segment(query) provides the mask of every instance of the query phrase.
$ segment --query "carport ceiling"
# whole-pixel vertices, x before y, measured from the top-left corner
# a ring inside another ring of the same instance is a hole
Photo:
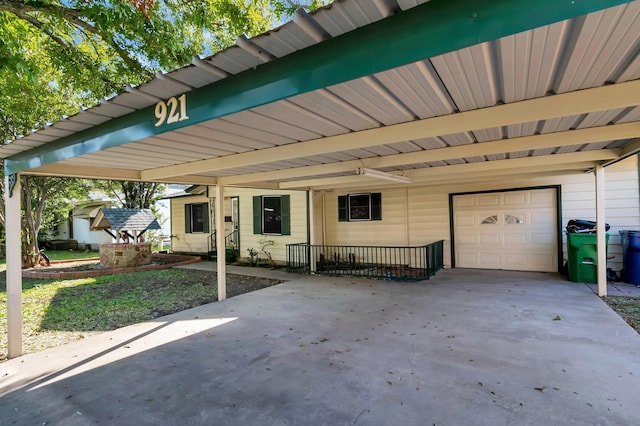
[[[135,180],[300,189],[394,184],[354,174],[359,166],[407,176],[420,185],[527,174],[551,174],[588,169],[632,155],[640,149],[640,1],[499,1],[343,0],[310,14],[299,11],[291,23],[252,39],[240,38],[236,46],[170,73],[157,75],[153,80],[1,147],[7,173],[16,173]],[[178,123],[157,125],[156,111],[172,97],[176,98]]]

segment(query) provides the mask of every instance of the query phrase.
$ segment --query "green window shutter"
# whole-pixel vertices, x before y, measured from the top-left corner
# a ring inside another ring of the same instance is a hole
[[[371,220],[382,220],[382,210],[381,193],[370,193],[371,201]]]
[[[262,201],[261,196],[253,196],[253,234],[262,234]]]
[[[348,201],[347,196],[338,196],[338,221],[348,221]]]
[[[209,213],[209,204],[207,203],[203,203],[203,231],[204,233],[208,233],[210,232]]]
[[[191,233],[191,204],[185,204],[185,215],[184,219],[185,223],[185,233]]]
[[[281,195],[281,235],[291,235],[290,216],[290,195]]]

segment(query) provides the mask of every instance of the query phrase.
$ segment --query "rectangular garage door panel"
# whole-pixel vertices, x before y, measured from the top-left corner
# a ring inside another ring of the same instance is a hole
[[[492,206],[499,206],[500,204],[500,195],[496,194],[488,194],[484,195],[478,196],[477,201],[477,205],[481,207]]]
[[[499,245],[501,242],[501,236],[500,234],[492,233],[482,233],[480,234],[479,235],[480,239],[480,243],[482,246],[495,245]]]
[[[529,238],[528,239],[529,234],[525,233],[504,233],[504,244],[507,246],[526,246],[528,242]]]
[[[544,189],[509,191],[493,193],[458,195],[453,198],[454,233],[456,266],[476,268],[539,271],[557,271],[557,210],[555,188]]]
[[[477,243],[476,239],[476,235],[471,233],[460,233],[456,240],[456,244],[466,245],[471,246],[475,246]]]
[[[458,208],[469,207],[473,207],[474,205],[474,199],[472,198],[467,198],[461,197],[459,198],[455,198],[454,201],[454,207]]]
[[[510,206],[514,205],[521,206],[528,204],[527,196],[526,192],[522,191],[517,191],[519,192],[504,193],[504,201],[503,206]]]

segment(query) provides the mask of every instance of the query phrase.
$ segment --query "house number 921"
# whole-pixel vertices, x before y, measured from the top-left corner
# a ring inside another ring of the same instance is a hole
[[[171,124],[190,119],[187,115],[187,103],[186,94],[183,94],[178,97],[172,97],[166,101],[159,101],[155,107],[155,116],[157,120],[155,127],[158,127],[164,124]]]

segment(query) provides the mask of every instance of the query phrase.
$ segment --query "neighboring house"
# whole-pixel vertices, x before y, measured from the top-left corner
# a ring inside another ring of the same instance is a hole
[[[247,257],[249,248],[260,250],[260,240],[271,240],[275,244],[267,249],[276,262],[282,263],[286,262],[286,244],[307,242],[307,226],[308,222],[306,192],[300,191],[228,188],[225,192],[225,227],[226,247],[239,250],[240,257]],[[183,193],[171,197],[171,214],[172,248],[173,252],[183,252],[205,254],[215,249],[214,207],[213,187],[201,186],[193,186]]]
[[[99,245],[112,242],[112,237],[103,231],[91,230],[90,225],[97,215],[101,208],[111,206],[111,202],[103,200],[93,200],[76,205],[69,213],[68,220],[63,221],[55,226],[51,238],[53,240],[76,240],[79,249],[84,249],[97,250]]]

